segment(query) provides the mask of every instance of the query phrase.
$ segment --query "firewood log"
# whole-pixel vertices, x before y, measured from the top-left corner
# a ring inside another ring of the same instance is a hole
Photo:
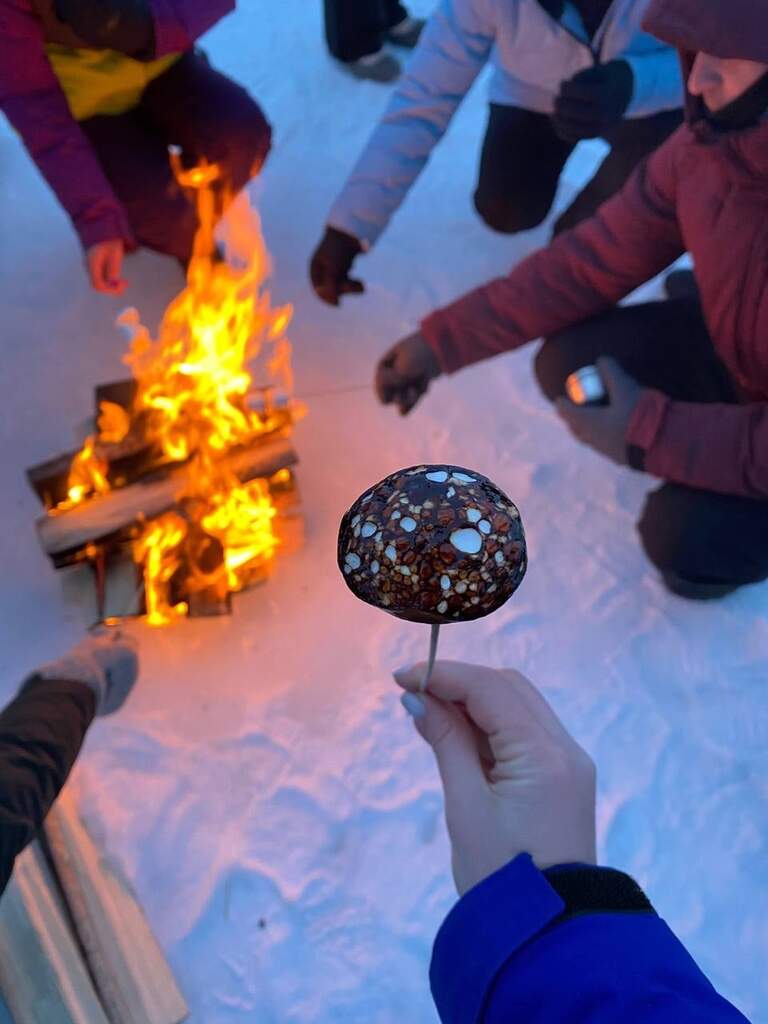
[[[38,842],[33,842],[17,857],[12,878],[0,902],[0,988],[15,1024],[110,1024],[97,995],[75,939],[70,930],[58,890]]]
[[[65,789],[49,815],[44,826],[46,839],[62,891],[102,1003],[112,1024],[179,1024],[187,1018],[189,1011],[162,952],[132,892],[115,867],[100,854],[78,816],[70,792]]]
[[[153,518],[175,507],[189,480],[190,465],[186,464],[167,471],[158,479],[150,478],[90,499],[68,510],[46,515],[37,521],[38,536],[43,550],[52,557],[79,550],[88,543],[102,539],[140,520]],[[243,483],[259,477],[269,477],[281,469],[294,465],[299,460],[289,441],[285,437],[271,436],[249,447],[232,451],[222,458],[221,465],[234,472]]]

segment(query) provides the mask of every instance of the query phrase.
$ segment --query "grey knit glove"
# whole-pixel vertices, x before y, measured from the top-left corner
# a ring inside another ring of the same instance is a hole
[[[79,682],[87,686],[94,692],[96,699],[96,716],[110,715],[124,704],[137,679],[139,670],[138,645],[135,639],[119,630],[108,629],[88,636],[61,658],[46,664],[37,669],[32,675],[53,680]]]

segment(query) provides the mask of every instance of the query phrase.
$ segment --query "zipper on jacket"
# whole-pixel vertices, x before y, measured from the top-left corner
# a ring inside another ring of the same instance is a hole
[[[558,26],[580,45],[589,51],[595,65],[601,64],[602,49],[609,26],[616,2],[616,0],[612,0],[603,19],[598,27],[593,40],[588,41],[578,36],[574,31],[561,21],[557,21]],[[594,40],[598,40],[597,46],[594,45]]]

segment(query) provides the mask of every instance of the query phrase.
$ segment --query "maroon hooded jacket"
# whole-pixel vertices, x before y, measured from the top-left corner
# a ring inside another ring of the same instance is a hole
[[[605,311],[689,250],[693,257],[706,322],[716,350],[744,398],[741,405],[682,403],[653,390],[645,391],[629,423],[627,442],[644,450],[646,471],[663,479],[713,491],[768,500],[768,118],[754,128],[702,138],[687,122],[636,170],[621,192],[604,204],[594,217],[519,264],[509,276],[492,281],[425,319],[421,330],[446,373],[517,347]],[[768,3],[758,0],[652,0],[643,28],[681,49],[683,62],[688,68],[696,52],[768,62]]]
[[[101,241],[120,238],[131,248],[135,244],[125,211],[106,178],[95,152],[71,113],[64,93],[46,55],[45,42],[53,41],[75,46],[83,44],[60,27],[61,36],[52,36],[38,12],[52,5],[38,0],[0,0],[0,107],[20,136],[38,168],[68,213],[85,249]],[[234,8],[236,0],[150,0],[155,32],[155,50],[148,59],[188,50],[199,36]]]

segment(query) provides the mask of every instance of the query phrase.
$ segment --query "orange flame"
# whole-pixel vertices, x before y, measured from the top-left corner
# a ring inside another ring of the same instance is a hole
[[[221,544],[229,590],[242,589],[255,568],[273,557],[278,544],[272,524],[276,513],[267,484],[260,480],[244,483],[220,465],[222,456],[234,446],[252,443],[258,436],[288,425],[299,411],[287,401],[292,389],[291,346],[284,335],[293,313],[290,306],[272,309],[264,284],[271,270],[257,215],[244,196],[231,205],[227,218],[228,255],[234,250],[234,266],[216,258],[213,242],[215,167],[208,165],[183,171],[182,185],[197,189],[200,226],[185,288],[168,307],[155,340],[141,324],[135,310],[126,311],[118,320],[132,332],[132,343],[125,359],[139,385],[132,413],[144,417],[147,442],[154,444],[169,462],[188,461],[187,487],[179,498],[181,514],[170,513],[149,523],[133,546],[133,558],[143,566],[148,623],[161,625],[187,613],[186,603],[171,604],[169,581],[185,563],[185,541],[192,523]],[[109,489],[105,464],[97,459],[91,438],[72,464],[68,506]],[[111,408],[101,407],[100,440],[122,440],[131,426]],[[262,402],[252,402],[254,391],[262,392]],[[260,388],[254,388],[253,373],[259,373]]]
[[[110,490],[110,485],[107,477],[108,467],[106,462],[95,452],[96,438],[94,434],[87,438],[81,451],[76,455],[71,464],[67,484],[67,499],[58,505],[59,509],[70,508],[96,494],[103,494]]]
[[[187,523],[175,513],[169,513],[150,523],[133,548],[134,560],[144,566],[146,621],[151,625],[165,625],[186,614],[188,607],[184,601],[171,606],[168,592],[171,579],[181,564],[179,550],[187,531]]]

